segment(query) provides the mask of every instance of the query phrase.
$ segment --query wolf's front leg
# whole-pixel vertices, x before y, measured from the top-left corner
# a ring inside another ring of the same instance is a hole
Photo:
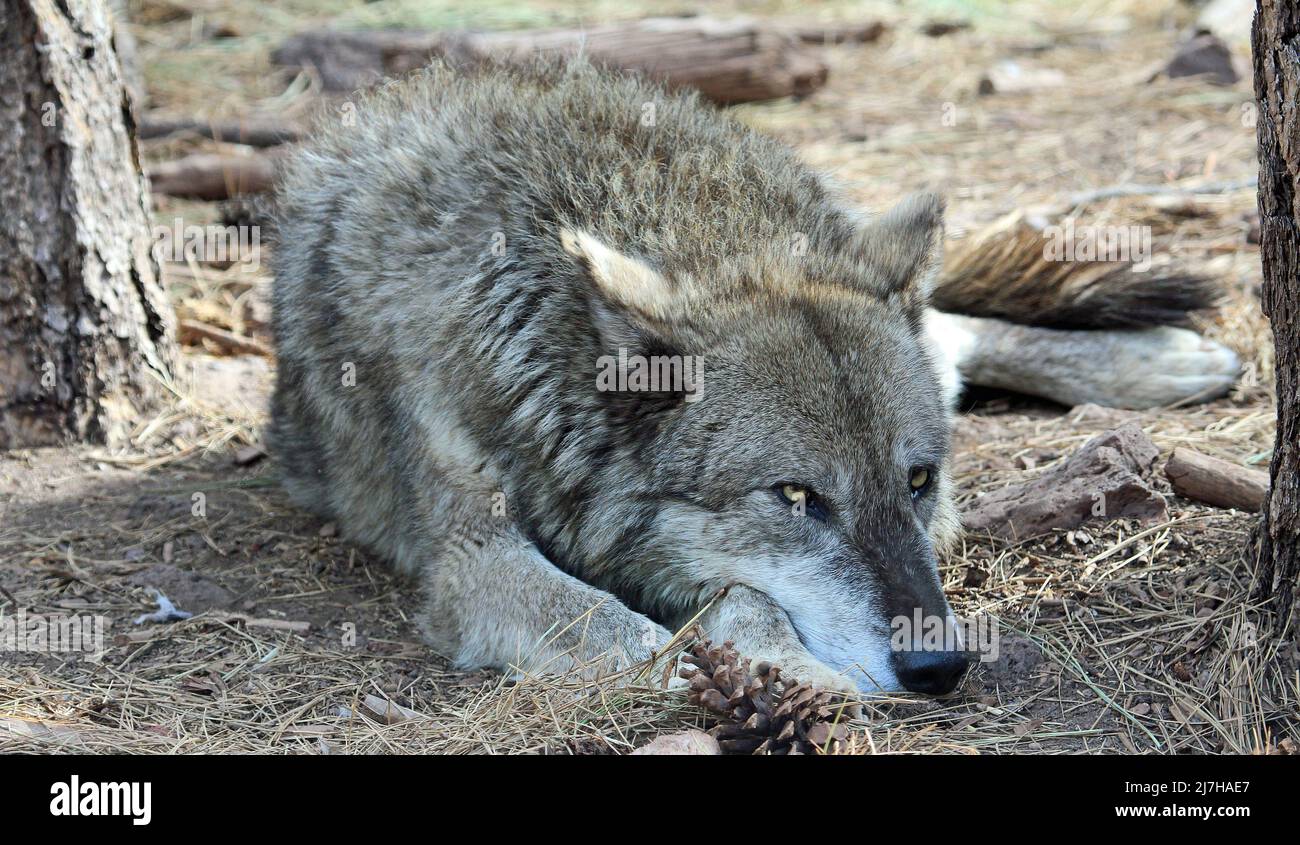
[[[580,666],[586,674],[622,669],[646,659],[666,645],[672,636],[666,629],[620,603],[616,598],[563,572],[544,557],[536,547],[513,528],[481,532],[458,531],[446,538],[442,553],[421,573],[426,596],[425,633],[432,645],[462,667],[492,667],[528,673],[566,673]]]
[[[799,638],[787,614],[764,593],[742,585],[734,585],[698,620],[705,637],[719,643],[730,639],[742,657],[751,658],[751,666],[766,661],[780,667],[782,675],[856,697],[858,689],[853,680],[820,662],[808,652]]]

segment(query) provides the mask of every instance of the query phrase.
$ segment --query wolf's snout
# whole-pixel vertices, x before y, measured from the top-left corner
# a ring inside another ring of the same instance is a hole
[[[895,672],[901,683],[908,691],[932,695],[941,695],[952,691],[967,669],[968,659],[964,651],[927,651],[910,650],[894,652],[893,659]]]

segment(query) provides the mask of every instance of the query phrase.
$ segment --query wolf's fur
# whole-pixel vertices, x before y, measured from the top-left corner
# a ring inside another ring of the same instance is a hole
[[[327,127],[289,166],[281,191],[274,305],[279,367],[271,436],[289,491],[302,503],[420,579],[427,599],[422,621],[433,645],[463,665],[538,666],[612,652],[619,660],[642,660],[721,588],[730,589],[704,620],[711,633],[819,683],[889,689],[900,683],[888,645],[888,622],[901,614],[949,615],[937,578],[936,553],[957,530],[947,471],[951,399],[967,353],[991,368],[1000,320],[945,326],[947,348],[926,336],[939,318],[925,308],[939,260],[941,203],[925,194],[868,223],[849,211],[790,151],[685,96],[574,64],[458,73],[436,67],[378,93],[359,110],[352,126]],[[672,391],[607,393],[595,389],[597,360],[620,351],[703,357],[705,384],[698,403]],[[826,513],[800,514],[780,497],[784,484],[806,485],[824,497]],[[916,499],[907,484],[911,467],[931,467],[934,484]]]
[[[1209,279],[1184,272],[1180,268],[1163,263],[1135,271],[1133,262],[1108,260],[1052,260],[1049,236],[1015,212],[955,243],[949,252],[930,304],[940,311],[1001,319],[1035,326],[1068,329],[1136,329],[1168,325],[1186,325],[1190,313],[1214,306],[1218,289]]]

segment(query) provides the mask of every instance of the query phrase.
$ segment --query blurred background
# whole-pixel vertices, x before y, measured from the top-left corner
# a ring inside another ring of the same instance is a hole
[[[699,86],[747,123],[796,147],[810,164],[832,175],[852,202],[877,210],[918,187],[938,189],[949,199],[949,236],[955,239],[1013,212],[1043,224],[1071,214],[1093,225],[1150,226],[1158,259],[1183,261],[1224,280],[1230,304],[1206,330],[1235,347],[1250,365],[1238,396],[1255,395],[1271,370],[1271,352],[1253,298],[1259,281],[1255,203],[1255,120],[1248,45],[1253,3],[1243,0],[1095,0],[904,0],[716,2],[433,0],[117,0],[136,48],[119,39],[135,80],[144,157],[152,172],[158,220],[196,222],[220,218],[219,201],[234,193],[257,194],[269,185],[279,140],[298,138],[314,113],[346,115],[351,91],[440,56],[523,54],[531,49],[572,50],[580,41],[597,56],[687,86]],[[257,339],[263,331],[256,296],[224,319],[213,297],[237,297],[262,277],[240,268],[196,286],[193,267],[170,268],[183,317],[196,317]]]

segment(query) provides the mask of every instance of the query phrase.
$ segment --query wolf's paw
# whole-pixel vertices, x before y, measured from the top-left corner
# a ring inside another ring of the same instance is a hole
[[[843,696],[847,703],[846,716],[856,716],[860,714],[860,692],[856,683],[850,678],[819,662],[811,661],[802,662],[798,661],[771,661],[780,668],[782,678],[793,679],[804,684],[809,684]]]
[[[1090,365],[1096,369],[1080,379],[1081,387],[1090,382],[1092,395],[1086,401],[1117,408],[1144,409],[1194,401],[1207,401],[1226,394],[1235,382],[1240,372],[1240,361],[1233,351],[1190,330],[1170,327],[1121,333]]]

